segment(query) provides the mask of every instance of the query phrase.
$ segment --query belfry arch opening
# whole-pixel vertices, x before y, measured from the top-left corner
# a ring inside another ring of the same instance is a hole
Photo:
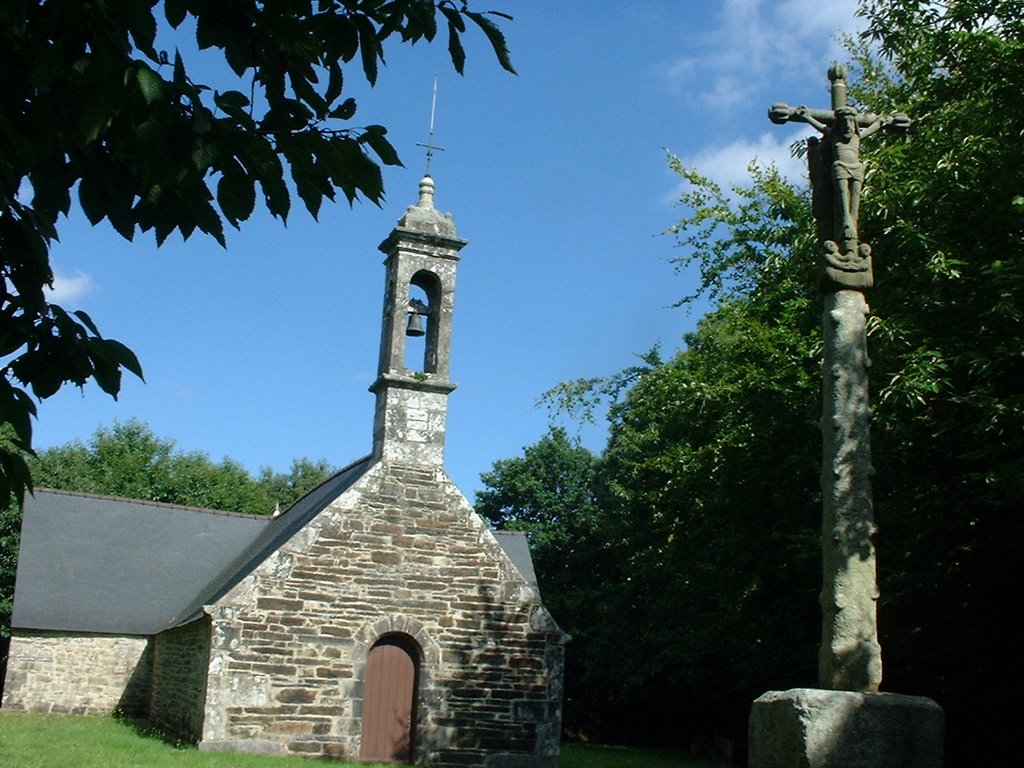
[[[437,275],[428,270],[420,270],[414,274],[410,280],[407,308],[407,332],[405,344],[404,366],[407,370],[431,374],[438,373],[438,348],[440,317],[441,282]]]

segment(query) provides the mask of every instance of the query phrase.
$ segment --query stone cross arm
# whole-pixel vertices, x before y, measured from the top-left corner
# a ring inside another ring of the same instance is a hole
[[[772,105],[768,114],[770,121],[776,124],[784,124],[791,121],[808,123],[812,120],[828,125],[835,121],[835,110],[800,107],[791,107],[784,103],[779,102]],[[859,126],[864,128],[878,123],[884,129],[899,131],[907,131],[912,121],[906,113],[896,113],[892,115],[877,115],[873,113],[858,113],[855,118]]]

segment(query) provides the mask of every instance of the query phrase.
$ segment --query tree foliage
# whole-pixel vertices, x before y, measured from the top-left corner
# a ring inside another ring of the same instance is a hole
[[[592,636],[594,602],[605,598],[603,587],[610,577],[607,571],[610,560],[607,544],[599,528],[598,511],[594,495],[597,464],[596,456],[568,436],[563,428],[553,427],[537,443],[524,447],[523,456],[495,461],[492,470],[481,475],[485,488],[476,495],[475,510],[496,529],[524,531],[528,537],[540,587],[545,604],[563,630],[570,634],[574,649],[586,648]],[[578,727],[592,717],[597,704],[591,695],[582,652],[567,656],[565,703],[567,707],[566,724],[570,729]]]
[[[699,267],[702,291],[713,294],[719,303],[685,339],[686,347],[665,362],[651,352],[637,365],[604,381],[569,382],[550,393],[564,405],[591,408],[595,397],[612,398],[609,439],[596,473],[598,531],[610,558],[604,583],[582,622],[588,638],[587,646],[570,645],[569,656],[581,655],[586,698],[600,707],[566,708],[566,719],[598,738],[655,741],[700,736],[745,718],[750,701],[769,684],[801,683],[814,667],[816,592],[819,566],[816,544],[820,506],[817,429],[819,340],[812,223],[807,196],[784,182],[774,170],[752,168],[754,184],[727,190],[670,156],[670,165],[687,182],[682,200],[685,216],[669,231],[681,245],[678,268]],[[661,710],[686,720],[671,727],[650,712]]]
[[[877,147],[874,163],[894,168],[873,186],[870,236],[887,253],[871,303],[878,318],[871,342],[876,395],[874,441],[880,567],[882,644],[890,688],[929,693],[946,708],[952,757],[964,764],[1011,764],[1010,752],[1000,734],[1019,679],[999,662],[1012,653],[1018,639],[1005,616],[1001,593],[1018,580],[1012,543],[1021,538],[1024,507],[1024,254],[1024,107],[1012,92],[1024,73],[1024,5],[1007,0],[946,3],[944,8],[893,1],[866,4],[870,35],[890,58],[889,72],[866,65],[861,100],[885,108],[896,102],[916,120],[911,142]]]
[[[217,464],[204,453],[176,451],[174,441],[156,436],[146,424],[132,419],[109,428],[99,427],[86,444],[78,441],[43,451],[32,459],[32,472],[40,486],[57,489],[260,515],[270,514],[276,509],[284,509],[325,478],[332,470],[325,460],[295,459],[289,473],[276,473],[264,467],[255,478],[238,462],[226,457]]]
[[[549,555],[551,547],[557,545],[561,557],[564,542],[587,537],[592,530],[594,517],[593,488],[595,457],[585,448],[573,442],[564,429],[554,427],[536,444],[525,448],[523,457],[495,461],[492,471],[481,474],[481,481],[488,487],[476,495],[476,510],[495,528],[527,532],[535,557],[543,558]]]
[[[1017,641],[1004,601],[1018,580],[1014,547],[1022,536],[1024,489],[1024,324],[1020,323],[1024,290],[1024,107],[1016,94],[1024,74],[1024,5],[1015,0],[867,0],[861,8],[868,22],[866,38],[853,48],[855,79],[850,95],[865,111],[910,113],[915,123],[909,138],[865,140],[861,151],[871,171],[863,191],[860,233],[874,248],[876,287],[868,292],[873,423],[874,493],[881,598],[879,607],[885,690],[933,696],[946,709],[949,765],[1012,765],[1009,731],[1020,676],[1010,667]],[[589,615],[591,638],[583,651],[593,697],[603,696],[612,714],[590,724],[609,735],[685,738],[689,729],[713,730],[742,740],[751,698],[766,689],[812,684],[820,618],[815,596],[820,584],[820,301],[816,294],[816,250],[808,197],[769,171],[754,169],[750,186],[728,191],[670,160],[687,182],[681,222],[670,230],[681,246],[680,268],[696,267],[702,290],[718,302],[678,353],[606,379],[571,383],[553,391],[566,402],[586,405],[588,396],[620,395],[610,412],[610,436],[596,473],[597,530],[611,556],[607,583]]]
[[[538,443],[525,447],[524,456],[496,461],[492,470],[481,475],[485,489],[477,493],[475,509],[496,529],[522,531],[527,534],[545,598],[556,619],[571,633],[575,627],[575,619],[582,607],[579,603],[579,577],[582,572],[600,581],[599,565],[600,555],[595,549],[597,538],[597,512],[593,494],[596,460],[592,453],[569,438],[563,428],[552,428]]]
[[[123,369],[142,377],[141,364],[125,345],[102,336],[90,317],[49,303],[43,289],[53,281],[48,251],[75,199],[93,225],[105,220],[129,241],[137,231],[154,233],[158,245],[176,230],[186,239],[198,230],[225,244],[224,221],[237,229],[261,202],[272,215],[285,221],[292,207],[292,188],[315,219],[323,203],[340,193],[351,203],[361,196],[377,204],[384,195],[379,164],[400,164],[382,125],[353,123],[358,106],[347,90],[345,74],[356,68],[372,86],[385,59],[385,45],[434,40],[443,29],[452,63],[461,74],[466,59],[460,36],[472,25],[487,37],[502,68],[513,71],[504,37],[492,19],[506,14],[473,11],[466,0],[16,0],[0,5],[0,225],[0,422],[11,428],[0,443],[0,503],[31,483],[24,457],[31,452],[33,398],[46,399],[68,382],[80,386],[91,380],[116,397]],[[198,49],[216,52],[231,72],[216,83],[200,83],[174,40],[193,27]]]

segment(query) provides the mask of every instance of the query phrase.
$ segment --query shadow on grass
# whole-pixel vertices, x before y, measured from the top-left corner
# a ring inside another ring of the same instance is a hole
[[[559,768],[711,768],[717,765],[714,761],[693,757],[685,752],[620,746],[610,746],[568,742],[563,742],[559,762]]]
[[[115,712],[112,717],[119,724],[138,738],[162,743],[183,751],[192,751],[199,752],[198,746],[194,743],[175,738],[156,727],[143,717],[122,712]],[[327,764],[344,768],[350,767],[356,768],[356,764],[347,759],[323,755],[317,756],[311,761],[305,757],[293,755],[262,755],[262,757],[301,760],[305,762],[309,761],[312,765],[321,764]],[[359,763],[357,768],[395,768],[395,764],[365,763]]]
[[[137,737],[161,742],[177,749],[195,749],[196,745],[174,737],[153,726],[143,717],[126,713],[121,711],[115,711],[112,716],[113,720],[132,732]]]

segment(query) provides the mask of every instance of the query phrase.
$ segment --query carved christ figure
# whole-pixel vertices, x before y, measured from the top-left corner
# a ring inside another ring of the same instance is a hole
[[[860,195],[865,177],[865,166],[860,160],[860,140],[874,133],[886,124],[886,118],[871,115],[872,121],[862,127],[858,122],[858,110],[848,106],[835,109],[835,119],[830,126],[818,120],[803,106],[798,106],[793,111],[792,119],[809,124],[824,135],[832,151],[831,173],[834,198],[833,213],[833,237],[844,253],[856,249],[858,238],[857,229]]]
[[[769,112],[771,121],[780,124],[790,121],[807,123],[822,134],[822,140],[813,137],[808,140],[808,157],[813,197],[813,209],[824,261],[823,266],[827,284],[847,288],[863,289],[872,286],[871,247],[859,241],[858,226],[859,203],[865,178],[865,167],[860,158],[861,140],[884,128],[905,131],[911,123],[906,114],[884,115],[862,113],[846,103],[845,69],[837,64],[829,72],[833,93],[832,110],[810,109],[803,105],[793,108],[781,103],[774,104]]]

